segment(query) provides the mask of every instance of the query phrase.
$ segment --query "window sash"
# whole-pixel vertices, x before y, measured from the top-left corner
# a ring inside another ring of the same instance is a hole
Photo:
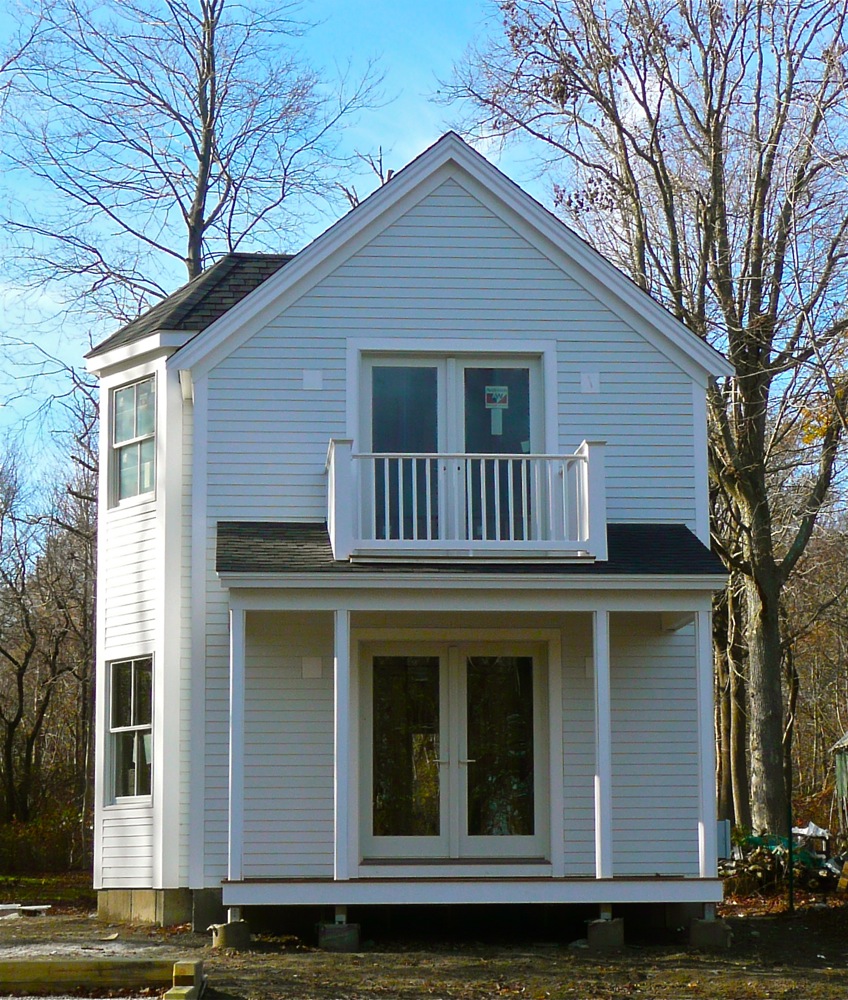
[[[143,657],[139,659],[116,661],[111,664],[110,686],[109,721],[112,765],[111,792],[113,799],[130,797],[149,796],[152,790],[152,657]]]
[[[112,443],[114,467],[114,500],[119,501],[152,492],[155,487],[155,379],[151,377],[113,391],[112,400]]]

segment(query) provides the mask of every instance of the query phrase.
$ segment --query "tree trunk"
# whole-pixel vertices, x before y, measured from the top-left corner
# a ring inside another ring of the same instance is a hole
[[[747,690],[743,652],[739,639],[740,633],[740,624],[735,617],[733,625],[732,641],[728,644],[729,655],[731,731],[730,742],[732,792],[735,821],[737,825],[747,830],[752,829],[750,786],[748,772],[748,743]],[[734,604],[734,616],[738,614]]]
[[[715,658],[715,730],[717,753],[717,813],[720,820],[728,819],[735,825],[733,802],[731,739],[731,685],[728,652],[729,635],[728,630],[727,597],[725,593],[715,603],[713,619],[713,639]]]
[[[783,703],[781,677],[781,650],[779,612],[780,586],[776,570],[768,571],[760,567],[754,578],[746,578],[747,607],[748,611],[747,632],[749,657],[748,692],[751,769],[752,827],[756,832],[775,833],[782,831],[785,825],[787,805],[783,761]]]

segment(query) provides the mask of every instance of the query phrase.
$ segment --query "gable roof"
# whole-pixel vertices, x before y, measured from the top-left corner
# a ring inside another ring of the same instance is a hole
[[[123,347],[141,340],[150,334],[160,331],[185,331],[197,334],[203,331],[292,259],[292,255],[263,253],[228,253],[209,268],[97,345],[85,357],[92,358],[117,347]]]
[[[176,365],[203,374],[233,351],[257,329],[355,251],[357,244],[377,233],[448,174],[459,180],[464,179],[498,202],[518,226],[561,260],[559,266],[691,375],[705,384],[708,375],[733,375],[730,362],[676,319],[671,313],[457,135],[450,131],[293,257],[280,254],[228,254],[208,270],[95,347],[85,356],[90,359],[118,348],[131,349],[153,335],[186,334],[169,338]]]
[[[449,176],[474,190],[475,195],[495,203],[494,211],[501,212],[518,231],[586,289],[703,385],[709,375],[733,375],[733,368],[721,354],[696,335],[579,236],[454,133],[450,131],[297,254],[291,262],[215,322],[204,333],[176,351],[171,363],[202,376],[250,337],[255,330],[272,319]]]
[[[608,528],[608,560],[599,562],[558,562],[554,559],[538,562],[498,563],[494,560],[475,560],[434,563],[425,560],[373,562],[335,561],[325,523],[220,521],[217,527],[216,571],[222,574],[274,574],[333,573],[342,576],[394,573],[414,575],[424,573],[471,574],[512,574],[580,576],[616,575],[724,576],[725,570],[718,557],[684,525],[673,523],[609,523]]]

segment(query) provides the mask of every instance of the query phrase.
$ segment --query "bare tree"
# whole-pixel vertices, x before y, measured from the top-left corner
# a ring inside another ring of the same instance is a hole
[[[279,249],[282,240],[291,238],[312,204],[336,192],[337,175],[346,163],[337,149],[343,123],[374,98],[374,75],[370,66],[356,80],[343,77],[331,86],[298,56],[294,44],[306,25],[297,20],[299,4],[218,0],[45,0],[38,35],[16,61],[0,136],[6,167],[31,180],[40,193],[5,221],[21,249],[21,276],[30,283],[68,279],[71,299],[81,297],[90,307],[122,321],[174,285],[174,265],[183,265],[189,278],[197,276],[212,256],[246,245]]]
[[[35,783],[39,772],[40,741],[58,683],[69,668],[63,654],[70,624],[69,608],[54,599],[57,576],[62,572],[61,559],[49,558],[44,539],[25,513],[26,502],[24,488],[14,455],[6,454],[0,469],[0,815],[5,820],[29,821],[34,798],[39,794]]]
[[[57,444],[58,465],[51,471],[50,487],[38,490],[31,483],[37,471],[26,467],[10,447],[0,457],[0,821],[17,821],[21,837],[18,855],[28,855],[29,863],[63,864],[61,858],[50,858],[25,830],[30,821],[40,821],[39,831],[53,836],[49,850],[58,849],[66,863],[82,863],[90,857],[91,783],[93,748],[95,554],[96,549],[97,419],[95,384],[44,353],[35,379],[63,372],[67,385],[49,404],[52,435]]]
[[[780,609],[782,592],[806,547],[831,486],[843,425],[843,340],[848,322],[848,182],[848,88],[846,0],[717,0],[680,0],[503,0],[495,5],[505,29],[485,49],[471,52],[445,96],[466,101],[466,134],[488,139],[532,138],[548,167],[559,172],[554,190],[558,208],[584,236],[697,333],[727,353],[737,375],[710,392],[710,461],[717,511],[731,520],[713,519],[716,545],[743,594],[753,825],[770,831],[785,827],[787,803],[783,767],[784,713]]]

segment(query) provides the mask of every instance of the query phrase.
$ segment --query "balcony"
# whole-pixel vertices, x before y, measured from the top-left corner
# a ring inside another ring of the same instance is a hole
[[[584,442],[572,455],[512,454],[432,454],[353,453],[350,439],[332,439],[328,451],[328,526],[335,558],[495,558],[499,560],[549,558],[606,560],[606,520],[604,442]]]

